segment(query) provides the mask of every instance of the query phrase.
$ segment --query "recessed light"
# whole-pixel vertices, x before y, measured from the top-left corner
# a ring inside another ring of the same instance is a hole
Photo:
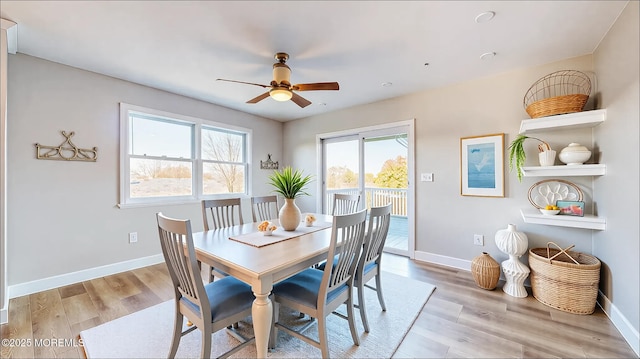
[[[488,53],[483,53],[480,57],[481,60],[488,60],[493,58],[497,54],[494,52],[486,52]]]
[[[494,18],[495,14],[496,13],[492,11],[489,11],[481,13],[480,14],[476,16],[475,21],[477,23],[484,23],[488,22]]]
[[[384,82],[383,84],[382,82],[382,87],[389,87],[393,85],[392,82]]]

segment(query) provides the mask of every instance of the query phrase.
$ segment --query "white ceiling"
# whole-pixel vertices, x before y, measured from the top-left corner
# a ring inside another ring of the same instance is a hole
[[[1,0],[0,6],[1,17],[18,23],[18,52],[187,96],[241,111],[281,121],[301,118],[516,69],[592,53],[629,1],[273,1],[15,1]],[[291,83],[340,82],[340,91],[308,91],[298,93],[314,103],[303,109],[290,101],[282,103],[268,98],[256,104],[244,102],[266,91],[256,86],[214,81],[221,78],[264,84],[270,84],[275,52],[290,53]],[[495,11],[494,19],[486,23],[475,23],[476,15],[486,11]],[[494,59],[481,60],[480,55],[487,52],[496,52]],[[384,82],[392,82],[392,86],[382,87]]]

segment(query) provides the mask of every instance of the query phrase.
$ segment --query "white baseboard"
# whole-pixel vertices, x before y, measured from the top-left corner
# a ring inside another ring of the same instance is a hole
[[[446,266],[451,267],[458,269],[469,271],[471,270],[471,261],[462,259],[425,252],[415,251],[415,260]]]
[[[13,298],[31,294],[80,282],[110,275],[151,265],[163,262],[164,260],[162,253],[155,255],[117,263],[107,265],[55,276],[9,286],[8,291],[8,297]]]
[[[639,333],[627,319],[607,297],[599,290],[598,297],[598,304],[634,351],[637,356],[640,356],[640,337]]]

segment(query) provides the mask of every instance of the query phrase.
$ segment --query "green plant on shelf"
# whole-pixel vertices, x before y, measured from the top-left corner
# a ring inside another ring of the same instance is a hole
[[[526,158],[526,153],[524,149],[524,141],[527,139],[531,139],[539,141],[540,143],[538,146],[539,153],[540,152],[551,150],[550,145],[546,142],[538,138],[524,135],[517,135],[517,138],[512,141],[508,147],[509,151],[509,170],[511,171],[515,168],[517,173],[517,177],[520,183],[523,177],[522,166],[524,165]]]

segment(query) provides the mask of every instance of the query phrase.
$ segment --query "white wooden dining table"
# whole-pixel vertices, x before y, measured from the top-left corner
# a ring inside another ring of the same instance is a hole
[[[226,228],[193,233],[193,237],[197,259],[203,263],[220,270],[250,285],[255,296],[252,308],[252,315],[257,357],[266,359],[273,312],[273,307],[269,296],[274,284],[291,276],[327,258],[331,235],[331,227],[308,233],[301,233],[295,237],[261,247],[254,246],[230,239],[239,235],[258,232],[258,223],[249,223]],[[332,223],[332,216],[320,214],[314,214],[319,222]],[[271,221],[280,228],[274,232],[283,231],[276,218]],[[299,226],[305,226],[303,222]]]

